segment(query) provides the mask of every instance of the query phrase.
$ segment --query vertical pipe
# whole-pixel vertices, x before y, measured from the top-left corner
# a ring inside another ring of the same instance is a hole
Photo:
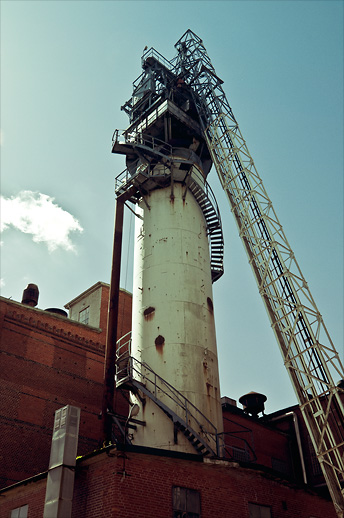
[[[282,419],[286,417],[292,416],[293,420],[293,423],[297,441],[297,443],[300,457],[301,469],[302,467],[303,481],[306,485],[307,483],[307,477],[305,464],[303,451],[301,439],[300,431],[298,423],[298,419],[297,414],[293,411],[291,411],[271,419],[271,421],[277,421]]]
[[[112,423],[112,419],[108,412],[113,410],[114,388],[115,369],[116,343],[118,324],[118,310],[120,283],[120,274],[123,227],[124,200],[119,197],[116,200],[112,265],[109,298],[108,317],[106,343],[104,373],[104,382],[102,407],[103,429],[103,440],[105,444],[111,443]]]

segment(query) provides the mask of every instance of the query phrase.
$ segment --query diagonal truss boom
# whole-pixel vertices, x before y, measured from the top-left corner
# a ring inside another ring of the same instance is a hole
[[[175,62],[175,71],[191,89],[207,144],[222,186],[228,198],[243,243],[282,354],[284,363],[296,392],[302,413],[338,515],[344,517],[344,495],[342,487],[344,479],[344,424],[343,389],[333,382],[344,378],[344,369],[306,282],[264,187],[222,88],[222,82],[216,74],[201,39],[189,29],[175,45],[178,52]]]

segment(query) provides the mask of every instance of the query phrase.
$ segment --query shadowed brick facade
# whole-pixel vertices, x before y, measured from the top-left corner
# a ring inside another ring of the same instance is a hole
[[[77,463],[74,492],[72,518],[101,518],[105,517],[122,518],[173,518],[173,487],[189,488],[199,492],[202,518],[250,518],[249,505],[254,504],[269,508],[273,518],[335,518],[334,508],[331,502],[320,497],[310,490],[306,490],[257,469],[242,467],[237,463],[225,461],[202,460],[197,456],[178,454],[166,456],[159,452],[143,448],[141,452],[125,451],[125,466],[123,458],[124,453],[115,449],[109,450],[81,459]],[[34,479],[25,485],[20,485],[2,493],[2,516],[9,516],[10,510],[25,505],[29,506],[29,518],[37,518],[43,515],[46,477]]]
[[[102,401],[104,358],[109,286],[103,283],[97,283],[96,290],[98,292],[99,312],[98,326],[92,327],[59,315],[24,305],[4,298],[0,299],[0,332],[1,344],[0,367],[0,431],[1,435],[0,458],[0,479],[1,487],[29,477],[48,468],[51,437],[55,410],[67,404],[81,407],[80,436],[78,454],[84,454],[97,448],[102,436],[99,417]],[[131,294],[121,290],[119,303],[121,319],[119,337],[131,329]]]

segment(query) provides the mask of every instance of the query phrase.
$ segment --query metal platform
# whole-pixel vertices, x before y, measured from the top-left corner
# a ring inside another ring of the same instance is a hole
[[[220,214],[214,193],[200,171],[196,172],[197,170],[193,161],[178,157],[173,148],[164,142],[144,134],[136,134],[131,137],[127,135],[121,143],[118,130],[114,135],[113,147],[116,153],[121,153],[129,156],[132,149],[132,156],[137,156],[137,153],[155,158],[164,166],[159,168],[158,172],[152,169],[152,162],[138,166],[133,175],[127,168],[115,178],[115,192],[118,197],[132,189],[129,201],[137,203],[155,189],[168,187],[173,183],[182,183],[185,187],[184,196],[190,191],[199,205],[205,218],[210,244],[210,255],[212,282],[218,280],[224,273],[223,261],[224,253],[224,242]],[[183,169],[176,169],[172,175],[171,170],[172,165],[182,165]]]

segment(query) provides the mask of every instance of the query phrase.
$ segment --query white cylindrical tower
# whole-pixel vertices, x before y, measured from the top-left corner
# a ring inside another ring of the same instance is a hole
[[[138,418],[145,422],[145,426],[139,426],[133,435],[133,444],[195,453],[195,449],[187,434],[173,426],[173,418],[155,401],[157,400],[178,416],[186,420],[192,429],[199,435],[222,433],[222,419],[215,330],[209,246],[206,220],[200,205],[190,190],[180,183],[174,183],[172,192],[171,185],[153,190],[139,204],[139,214],[143,219],[136,218],[136,233],[134,259],[133,307],[132,334],[133,377],[145,384],[156,400],[141,394],[132,394],[132,400],[140,406]],[[200,170],[194,165],[189,177],[196,179],[199,185],[205,182]],[[171,175],[176,177],[180,166],[172,166]],[[215,437],[209,438],[214,443]]]
[[[131,340],[126,336],[117,343],[116,386],[129,391],[132,404],[137,404],[140,410],[134,421],[129,415],[125,422],[124,437],[135,445],[208,455],[221,455],[220,438],[223,430],[215,331],[212,285],[223,274],[223,235],[216,201],[206,180],[212,165],[212,158],[203,135],[202,122],[198,113],[197,95],[181,76],[177,76],[173,65],[152,49],[142,57],[143,72],[135,82],[132,96],[122,108],[129,114],[130,126],[122,133],[115,131],[112,152],[126,155],[126,170],[116,178],[116,196],[137,205],[134,265],[132,335]]]

